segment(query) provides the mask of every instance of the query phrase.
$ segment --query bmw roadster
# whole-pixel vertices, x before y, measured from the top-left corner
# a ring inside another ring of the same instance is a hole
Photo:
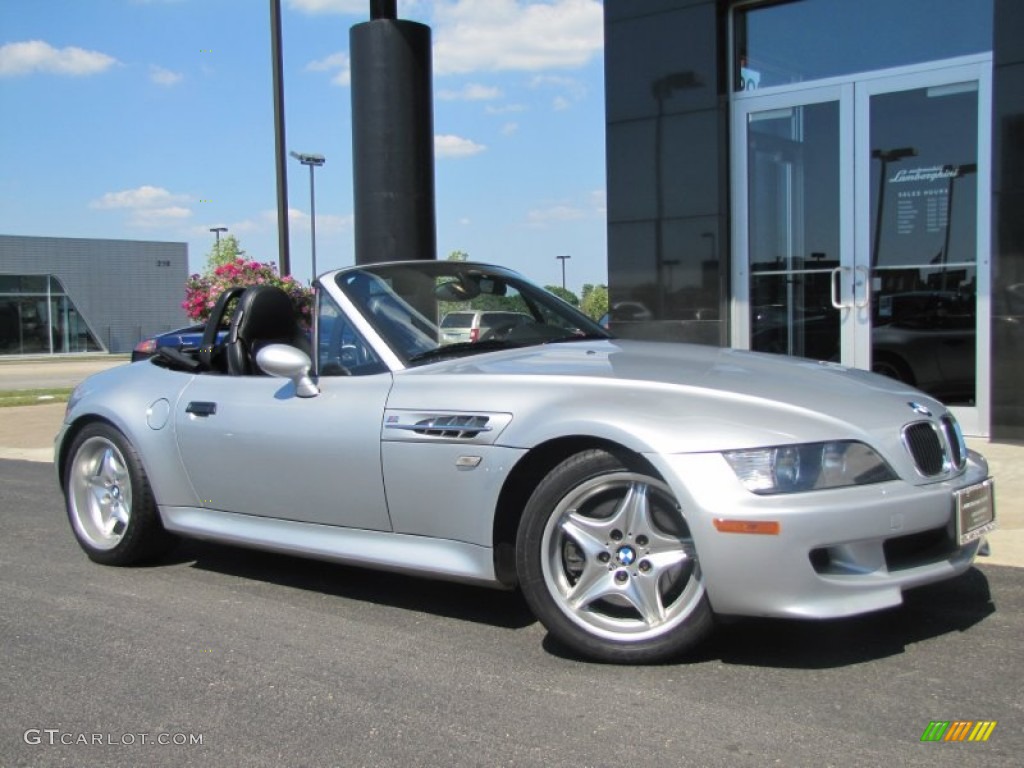
[[[833,364],[698,346],[618,340],[582,313],[504,268],[472,263],[423,261],[354,267],[326,274],[317,282],[313,328],[301,328],[289,297],[269,285],[232,290],[219,300],[198,351],[160,350],[152,359],[95,374],[73,392],[55,447],[56,467],[73,533],[88,557],[102,564],[127,565],[158,556],[183,536],[520,591],[550,633],[581,656],[633,664],[675,658],[708,636],[716,614],[812,618],[846,617],[898,605],[906,588],[950,578],[968,569],[995,522],[992,481],[983,457],[968,451],[955,418],[940,402],[891,379]],[[490,327],[474,341],[446,341],[440,321],[454,311],[508,312],[515,322]],[[219,331],[233,305],[227,335]]]

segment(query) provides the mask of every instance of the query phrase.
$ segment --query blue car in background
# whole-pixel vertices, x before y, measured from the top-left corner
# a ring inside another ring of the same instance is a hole
[[[189,353],[198,350],[201,345],[205,325],[199,324],[176,329],[144,339],[134,346],[131,355],[131,362],[136,362],[152,358],[160,348],[172,349],[181,352]],[[218,331],[217,342],[223,341],[228,329]]]
[[[181,351],[190,351],[198,349],[201,343],[205,325],[199,324],[172,330],[140,341],[134,348],[131,355],[132,362],[149,359],[162,347],[172,348]]]

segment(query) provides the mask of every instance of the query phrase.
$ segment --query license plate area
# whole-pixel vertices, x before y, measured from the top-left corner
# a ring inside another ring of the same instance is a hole
[[[955,491],[953,495],[958,546],[962,546],[979,538],[995,529],[994,481],[990,478],[981,483]]]

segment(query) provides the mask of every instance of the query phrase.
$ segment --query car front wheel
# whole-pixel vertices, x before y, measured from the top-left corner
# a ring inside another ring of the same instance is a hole
[[[669,486],[636,463],[602,450],[589,450],[571,457],[554,469],[538,486],[527,505],[517,539],[517,567],[523,594],[537,617],[557,639],[580,654],[596,660],[626,663],[651,663],[676,658],[708,636],[714,624],[698,556],[685,516]]]
[[[124,435],[112,426],[98,422],[86,426],[74,439],[65,469],[65,489],[67,512],[75,537],[90,559],[107,565],[128,565],[158,556],[171,547],[177,539],[163,528],[145,470],[133,447]]]

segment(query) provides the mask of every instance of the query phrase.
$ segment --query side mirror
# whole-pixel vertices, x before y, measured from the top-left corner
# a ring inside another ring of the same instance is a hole
[[[304,398],[314,397],[319,394],[319,390],[308,374],[312,364],[309,356],[300,350],[286,344],[272,344],[260,349],[256,356],[256,361],[259,368],[269,375],[289,379],[294,382],[296,389],[296,396]]]

